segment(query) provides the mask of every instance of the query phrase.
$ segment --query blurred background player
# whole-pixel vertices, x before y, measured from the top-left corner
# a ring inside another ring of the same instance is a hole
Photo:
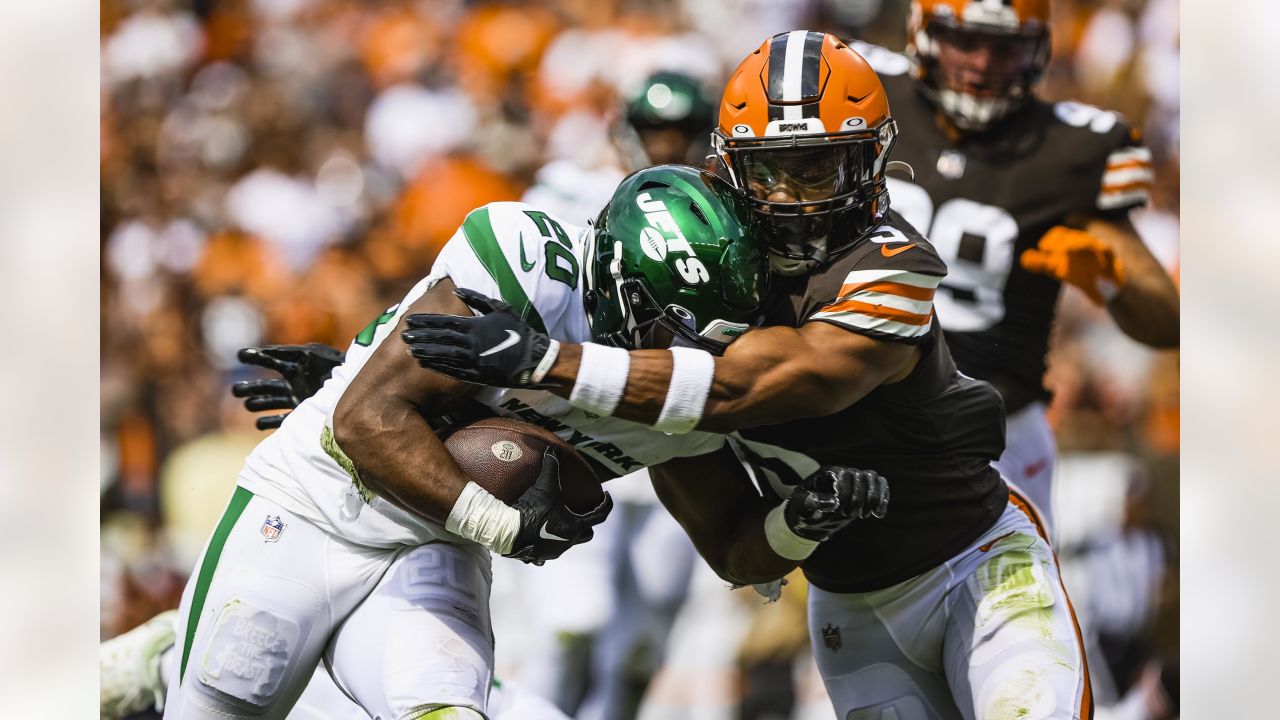
[[[916,0],[912,6],[906,56],[857,42],[884,80],[904,140],[897,158],[912,166],[914,178],[891,180],[892,205],[933,242],[948,263],[948,278],[940,288],[938,313],[962,371],[991,382],[1001,391],[1009,413],[1009,443],[1000,464],[1003,475],[1024,490],[1052,522],[1052,480],[1056,458],[1052,431],[1046,415],[1050,394],[1042,385],[1053,317],[1061,284],[1072,284],[1108,311],[1122,329],[1134,339],[1164,349],[1178,343],[1178,299],[1176,287],[1134,229],[1128,212],[1147,203],[1154,178],[1151,152],[1140,142],[1140,133],[1116,113],[1072,101],[1044,102],[1034,90],[1048,63],[1050,50],[1049,0],[1014,0],[1005,4],[973,0]]]
[[[172,606],[244,455],[261,438],[224,388],[245,375],[235,362],[235,349],[252,344],[320,341],[340,346],[409,287],[468,211],[485,201],[520,198],[538,169],[553,160],[608,152],[610,115],[637,80],[661,69],[681,69],[718,88],[732,65],[771,32],[807,26],[897,49],[905,47],[909,0],[757,0],[482,2],[467,0],[361,3],[344,0],[106,0],[101,4],[102,122],[102,636],[107,639]],[[1061,296],[1045,382],[1053,392],[1049,414],[1060,451],[1057,532],[1066,573],[1097,531],[1115,535],[1123,529],[1125,489],[1131,478],[1147,478],[1134,502],[1164,546],[1163,568],[1177,565],[1179,368],[1177,354],[1154,355],[1122,334],[1106,312],[1069,287]],[[1180,61],[1178,0],[1061,0],[1050,5],[1052,53],[1040,87],[1046,100],[1073,99],[1122,112],[1142,133],[1156,172],[1149,207],[1132,212],[1133,221],[1166,270],[1178,268]],[[656,678],[645,701],[654,718],[730,718],[739,711],[732,657],[746,600],[718,605],[701,600],[689,605],[673,638],[675,667]],[[811,677],[797,684],[795,717],[825,718],[830,706]],[[518,678],[525,666],[515,636],[497,648],[501,676]],[[1131,628],[1136,639],[1177,647],[1160,610],[1152,625]]]

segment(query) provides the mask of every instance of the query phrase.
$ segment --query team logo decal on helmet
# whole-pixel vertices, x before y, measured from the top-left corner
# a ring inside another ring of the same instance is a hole
[[[884,170],[897,133],[881,81],[865,60],[835,36],[812,31],[793,31],[772,36],[739,65],[726,86],[712,143],[732,183],[747,193],[754,211],[758,213],[774,270],[783,274],[802,274],[863,239],[881,220],[888,209]]]
[[[745,198],[721,178],[688,166],[668,165],[644,169],[624,179],[597,220],[585,267],[586,294],[584,299],[595,341],[627,348],[665,348],[675,344],[699,347],[718,353],[748,329],[764,294],[768,275],[763,253],[751,234],[754,219]]]
[[[1050,51],[1049,20],[1049,0],[913,0],[908,26],[908,54],[915,64],[915,71],[930,97],[958,127],[969,130],[981,130],[1018,108],[1026,99],[1048,63]]]

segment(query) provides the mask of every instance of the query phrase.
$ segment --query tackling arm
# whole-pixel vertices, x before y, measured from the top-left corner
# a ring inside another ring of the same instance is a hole
[[[723,579],[736,585],[770,582],[784,576],[800,563],[775,554],[769,545],[764,532],[765,518],[771,508],[765,499],[756,492],[740,462],[727,446],[715,452],[691,458],[678,458],[648,468],[658,498],[684,529],[705,561]]]
[[[1133,339],[1155,348],[1176,348],[1179,344],[1179,295],[1175,284],[1146,246],[1129,219],[1114,220],[1092,217],[1085,222],[1084,231],[1096,237],[1113,249],[1126,271],[1126,281],[1117,294],[1107,305],[1108,310],[1120,328]]]
[[[797,329],[777,326],[753,329],[731,344],[723,356],[715,358],[713,381],[697,430],[725,432],[801,418],[825,416],[847,408],[881,384],[906,378],[920,356],[915,346],[873,339],[826,322],[810,322]],[[631,351],[625,391],[613,415],[635,421],[653,424],[662,410],[672,378],[673,358],[671,351]],[[568,398],[579,375],[582,346],[562,344],[558,359],[545,379],[557,394]]]

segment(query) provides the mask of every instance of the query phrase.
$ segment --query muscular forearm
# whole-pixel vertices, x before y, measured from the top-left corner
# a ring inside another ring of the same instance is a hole
[[[738,585],[744,585],[771,582],[788,574],[799,565],[799,561],[785,558],[776,554],[767,541],[764,530],[767,511],[763,509],[744,516],[722,562],[724,567],[716,571],[723,579]]]
[[[797,562],[780,557],[772,550],[765,536],[765,519],[771,509],[769,503],[757,493],[733,452],[725,448],[712,455],[672,460],[649,469],[656,494],[664,506],[684,529],[705,561],[721,578],[738,585],[768,582],[782,577],[796,567]]]
[[[405,402],[385,402],[374,408],[360,408],[358,403],[340,405],[334,417],[334,434],[337,445],[350,461],[360,482],[371,491],[402,508],[443,524],[468,479],[412,404]]]
[[[1108,310],[1119,327],[1130,337],[1144,344],[1159,348],[1173,348],[1179,345],[1179,297],[1176,285],[1148,248],[1128,219],[1112,219],[1092,218],[1085,222],[1085,231],[1097,237],[1113,250],[1124,268],[1125,281],[1118,294],[1107,303]]]
[[[826,323],[814,323],[802,330],[779,327],[755,329],[736,341],[722,357],[714,358],[714,372],[697,427],[698,431],[723,432],[831,414],[851,405],[883,382],[904,374],[915,364],[916,352],[908,346],[875,342]],[[662,412],[672,380],[673,354],[665,349],[629,352],[625,390],[612,415],[652,425]],[[581,345],[562,345],[558,358],[546,378],[555,393],[569,399],[582,370]],[[819,339],[811,343],[809,335]]]

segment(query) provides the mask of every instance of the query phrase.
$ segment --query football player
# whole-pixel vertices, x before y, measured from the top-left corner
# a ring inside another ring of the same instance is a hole
[[[1119,327],[1133,339],[1158,348],[1176,347],[1179,336],[1179,302],[1175,285],[1138,236],[1128,217],[1131,210],[1146,204],[1153,177],[1151,155],[1134,128],[1115,112],[1070,101],[1051,103],[1036,97],[1035,84],[1048,63],[1050,50],[1049,0],[914,0],[910,15],[906,56],[860,42],[851,43],[881,76],[903,138],[894,157],[911,165],[915,177],[888,180],[894,209],[930,240],[950,269],[933,302],[959,370],[997,386],[1008,411],[1006,450],[998,465],[1005,478],[1023,490],[1050,522],[1056,445],[1045,414],[1049,396],[1042,383],[1050,331],[1061,284],[1072,284],[1109,312]]]
[[[736,69],[725,89],[715,141],[729,178],[749,197],[776,275],[763,307],[764,327],[753,328],[717,356],[696,348],[633,351],[592,343],[557,343],[519,317],[468,294],[481,316],[411,315],[404,338],[424,366],[463,380],[499,387],[528,387],[530,367],[539,369],[538,382],[582,411],[649,424],[666,432],[735,431],[762,478],[781,492],[825,462],[872,468],[893,480],[893,511],[880,521],[829,525],[791,495],[760,523],[744,522],[740,509],[757,502],[750,488],[704,468],[714,455],[680,458],[650,470],[659,494],[721,577],[740,584],[772,581],[799,565],[810,583],[809,618],[815,657],[838,716],[920,718],[1084,717],[1093,707],[1078,630],[1043,524],[1025,500],[1010,490],[993,464],[1003,449],[1003,404],[993,386],[958,373],[936,320],[932,301],[947,269],[932,245],[891,210],[884,173],[898,133],[883,87],[867,62],[835,36],[797,30],[769,38]],[[625,285],[592,289],[588,303],[631,295]],[[512,347],[490,353],[495,337],[513,337]],[[702,483],[679,482],[681,476],[699,476]]]
[[[336,682],[371,716],[393,718],[484,718],[494,646],[488,620],[489,550],[539,564],[587,538],[609,510],[609,501],[580,516],[560,502],[556,457],[548,453],[538,483],[510,507],[469,479],[444,449],[432,428],[496,413],[548,426],[576,446],[603,479],[676,457],[712,453],[740,483],[743,474],[721,435],[696,431],[673,437],[645,426],[582,410],[537,387],[547,369],[531,365],[520,372],[526,387],[516,390],[485,389],[417,369],[401,344],[384,342],[408,313],[470,314],[468,303],[540,328],[548,342],[623,341],[647,348],[683,344],[689,353],[720,351],[744,332],[758,305],[767,273],[761,251],[748,235],[752,211],[724,180],[692,168],[663,166],[635,174],[621,184],[594,229],[577,227],[522,203],[495,203],[473,211],[441,252],[428,276],[359,334],[328,381],[294,410],[249,456],[232,500],[185,590],[176,628],[178,677],[168,687],[165,717],[283,717],[303,691],[323,651]],[[807,480],[788,490],[808,512],[794,522],[819,517],[835,527],[885,508],[884,478],[848,468],[815,468]],[[485,351],[486,355],[543,355],[500,328]],[[746,522],[763,522],[767,506],[743,514]],[[501,300],[457,289],[468,286]]]

